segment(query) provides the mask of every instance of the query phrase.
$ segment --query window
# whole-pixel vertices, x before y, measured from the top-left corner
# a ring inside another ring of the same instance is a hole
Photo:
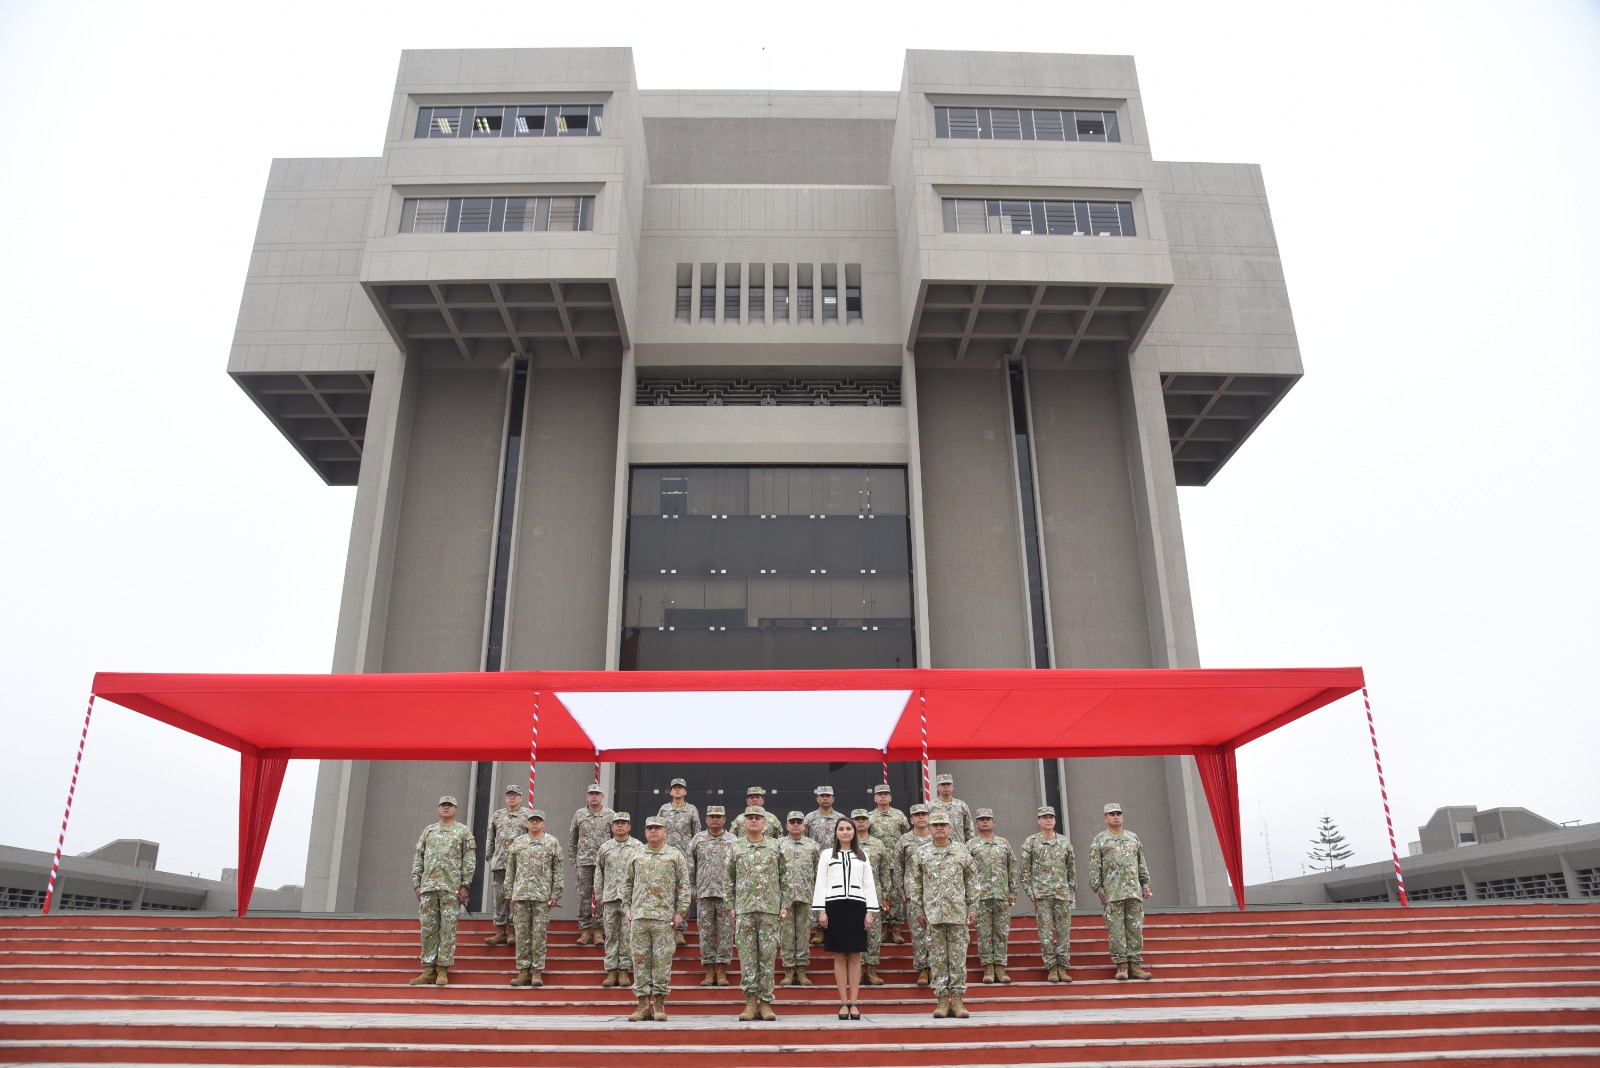
[[[789,318],[790,295],[788,285],[774,286],[773,293],[773,316],[775,321],[787,322]]]
[[[846,288],[846,298],[847,320],[860,320],[862,316],[861,291],[859,286],[852,286]]]
[[[751,322],[763,322],[765,317],[765,287],[752,285],[749,290],[748,303],[749,318]]]
[[[693,294],[692,287],[679,285],[676,292],[676,321],[688,322],[691,317]]]
[[[1136,237],[1131,202],[1028,200],[945,198],[942,203],[945,233],[980,233],[1028,236],[1073,236]]]
[[[798,290],[797,299],[797,319],[808,321],[813,319],[813,308],[814,290],[809,286],[803,286]]]
[[[823,287],[822,293],[823,319],[838,319],[838,294],[836,286]]]
[[[737,321],[740,317],[740,287],[736,285],[724,286],[724,317],[726,321]]]
[[[1115,110],[1092,111],[1028,108],[987,108],[935,107],[935,136],[940,139],[967,139],[1119,142],[1120,136]]]
[[[471,107],[419,107],[416,138],[589,136],[598,136],[602,133],[603,104],[557,104],[553,105],[486,105]]]
[[[593,224],[594,196],[559,196],[552,197],[434,198],[408,198],[403,202],[400,233],[467,233],[545,231],[590,231]]]

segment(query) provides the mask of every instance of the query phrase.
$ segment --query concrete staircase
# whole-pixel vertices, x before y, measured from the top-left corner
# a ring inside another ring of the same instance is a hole
[[[543,989],[512,989],[513,952],[484,946],[485,921],[464,921],[448,988],[412,988],[405,982],[418,971],[414,919],[255,917],[242,920],[177,914],[0,915],[0,1063],[146,1063],[368,1065],[673,1065],[1132,1064],[1144,1066],[1310,1064],[1600,1064],[1600,905],[1530,902],[1520,904],[1164,913],[1146,917],[1146,964],[1157,976],[1150,982],[1115,982],[1099,916],[1082,916],[1073,923],[1073,984],[1046,984],[1032,921],[1014,923],[1009,986],[982,986],[972,968],[968,1021],[934,1021],[930,993],[915,986],[909,946],[885,946],[884,987],[863,989],[863,1021],[837,1022],[829,956],[814,950],[811,988],[779,988],[776,1024],[737,1024],[743,996],[734,988],[703,988],[695,939],[678,951],[669,1023],[628,1024],[632,992],[600,989],[602,950],[576,946],[572,924],[554,924]]]

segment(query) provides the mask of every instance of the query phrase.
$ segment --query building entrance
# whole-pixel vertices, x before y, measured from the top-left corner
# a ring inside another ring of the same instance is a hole
[[[617,765],[612,808],[631,814],[635,837],[643,839],[643,821],[671,801],[668,785],[673,778],[685,778],[688,789],[687,801],[698,807],[703,819],[708,806],[724,805],[730,823],[745,806],[745,791],[754,785],[766,789],[766,808],[782,822],[793,809],[808,813],[817,807],[814,790],[824,784],[835,790],[835,808],[847,814],[855,808],[875,808],[871,790],[883,780],[882,764],[862,762],[807,763],[633,763]],[[903,811],[920,799],[920,765],[898,762],[889,764],[889,783],[894,789],[893,804]]]

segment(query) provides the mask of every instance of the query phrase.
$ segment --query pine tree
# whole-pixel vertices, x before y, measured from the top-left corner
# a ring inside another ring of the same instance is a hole
[[[1330,871],[1346,867],[1342,862],[1352,856],[1354,851],[1348,848],[1345,838],[1328,815],[1323,815],[1318,828],[1318,837],[1313,840],[1314,849],[1307,854],[1314,871]]]

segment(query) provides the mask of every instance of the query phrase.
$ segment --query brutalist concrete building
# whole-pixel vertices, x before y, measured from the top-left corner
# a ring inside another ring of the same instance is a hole
[[[327,483],[358,487],[333,669],[340,672],[861,667],[1198,667],[1176,488],[1207,484],[1302,373],[1261,173],[1254,165],[1155,162],[1131,57],[912,51],[898,92],[641,91],[627,48],[404,52],[380,157],[274,161],[227,370]],[[1103,801],[1121,800],[1148,850],[1161,905],[1228,901],[1225,872],[1192,760],[1156,758],[950,763],[960,797],[999,810],[1001,832],[1021,842],[1040,803],[1055,803],[1080,850],[1100,826]],[[410,848],[441,792],[457,794],[477,827],[525,766],[330,762],[321,767],[303,907],[309,910],[408,910]],[[669,777],[686,775],[693,803],[740,805],[747,786],[764,785],[771,810],[811,809],[813,786],[832,784],[844,809],[866,804],[879,765],[622,765],[601,768],[610,803],[641,818],[663,802]],[[594,768],[542,765],[537,800],[562,834]],[[897,806],[913,801],[916,769],[891,767]]]

